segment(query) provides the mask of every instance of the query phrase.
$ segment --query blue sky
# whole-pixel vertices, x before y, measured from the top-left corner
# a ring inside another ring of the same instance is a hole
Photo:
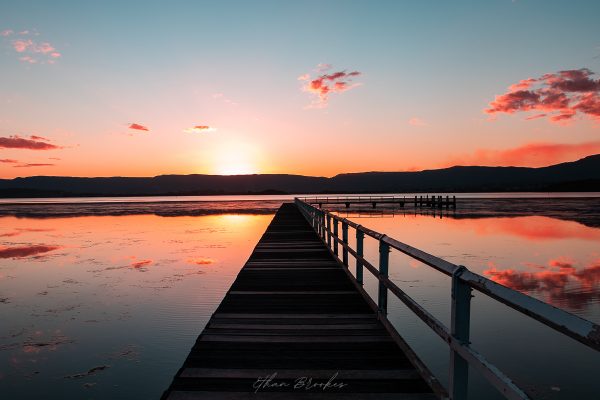
[[[502,164],[502,152],[534,144],[579,145],[552,159],[526,156],[519,163],[529,165],[572,159],[600,149],[598,120],[580,113],[567,124],[554,124],[546,118],[525,121],[526,113],[498,113],[493,121],[483,110],[512,84],[558,71],[586,69],[600,73],[600,1],[501,1],[480,2],[388,1],[263,2],[91,1],[7,1],[0,3],[0,31],[15,32],[1,39],[0,137],[44,137],[60,148],[39,152],[20,148],[0,148],[0,159],[16,160],[21,164],[53,164],[16,169],[14,163],[0,163],[0,177],[34,174],[111,175],[152,175],[165,173],[291,172],[323,175],[362,170],[396,170],[425,168],[478,161],[477,152],[488,151],[482,162]],[[357,71],[361,74],[352,90],[333,93],[318,107],[310,107],[318,99],[296,78],[307,73],[313,78],[336,71]],[[49,61],[44,53],[32,53],[36,63],[21,60],[24,53],[15,51],[15,39],[49,43],[61,56]],[[191,134],[183,132],[187,127],[214,126],[214,131]],[[148,127],[147,132],[128,129],[132,123]],[[318,63],[331,65],[330,71],[316,71]],[[347,155],[361,153],[360,163]]]

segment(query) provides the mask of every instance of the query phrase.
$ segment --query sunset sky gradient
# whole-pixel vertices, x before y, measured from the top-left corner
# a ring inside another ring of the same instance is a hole
[[[416,170],[461,164],[539,166],[577,159],[600,151],[600,1],[525,1],[497,0],[484,2],[368,1],[239,2],[159,1],[100,2],[46,1],[1,2],[0,16],[0,178],[36,175],[106,176],[151,176],[163,174],[188,174],[287,173],[328,176],[343,172]]]

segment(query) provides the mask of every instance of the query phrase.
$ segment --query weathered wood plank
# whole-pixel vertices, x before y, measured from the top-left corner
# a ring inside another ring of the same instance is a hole
[[[334,258],[293,204],[284,204],[279,210],[194,346],[163,398],[175,400],[196,399],[394,399],[434,399],[432,391],[401,348],[384,327],[343,268]],[[317,388],[294,388],[294,381],[303,377],[325,382],[332,377],[337,381],[344,381],[343,387]],[[274,375],[282,385],[256,389],[257,379]]]

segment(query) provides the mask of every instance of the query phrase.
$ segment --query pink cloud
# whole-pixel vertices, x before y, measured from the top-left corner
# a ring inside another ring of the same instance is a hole
[[[18,160],[10,159],[0,159],[0,163],[18,163]]]
[[[546,117],[553,123],[565,123],[570,121],[579,113],[596,120],[600,121],[600,79],[592,79],[594,73],[586,68],[577,70],[568,70],[545,74],[538,78],[528,78],[510,86],[507,93],[496,96],[484,112],[493,115],[500,113],[512,114],[518,112],[538,111],[537,115],[526,118],[530,120]]]
[[[222,93],[213,93],[211,97],[216,100],[218,100],[222,101],[222,102],[232,106],[236,106],[239,104],[226,96]]]
[[[0,258],[6,259],[7,258],[21,258],[30,256],[34,256],[62,248],[59,246],[37,245],[29,245],[27,246],[4,247],[0,248]]]
[[[25,52],[25,51],[33,46],[33,42],[29,39],[25,40],[19,39],[13,41],[13,47],[16,52],[21,53]]]
[[[542,142],[534,143],[528,143],[514,148],[497,150],[493,149],[477,149],[472,153],[453,157],[441,165],[445,167],[456,165],[511,166],[521,166],[540,167],[567,161],[573,161],[587,156],[593,154],[600,154],[600,141],[585,142],[573,144],[555,143],[546,143]]]
[[[333,93],[342,93],[360,85],[359,83],[353,83],[352,79],[362,74],[357,71],[349,72],[343,71],[340,71],[329,74],[322,74],[312,78],[309,73],[298,76],[298,80],[304,81],[303,91],[313,94],[315,98],[309,107],[315,108],[325,108],[328,104],[329,96]],[[318,64],[316,72],[322,72],[325,65],[328,69],[332,67],[328,64]]]
[[[26,30],[17,33],[14,39],[10,42],[15,52],[20,54],[19,60],[27,63],[34,64],[38,63],[43,64],[54,64],[57,59],[61,57],[61,53],[50,43],[46,41],[36,41],[27,36],[29,36],[30,32]],[[16,33],[11,30],[5,30],[0,33],[0,35],[7,38]],[[39,35],[38,33],[34,32],[35,37]]]
[[[149,131],[149,129],[145,126],[136,123],[132,123],[129,125],[129,129],[144,131]]]
[[[316,72],[324,72],[329,70],[333,67],[332,66],[331,64],[323,63],[319,63],[316,68]]]
[[[34,58],[30,56],[22,56],[24,57],[20,57],[19,60],[32,64],[36,64],[37,62],[38,61]]]
[[[61,147],[55,145],[47,142],[33,139],[27,139],[15,135],[8,137],[0,137],[0,148],[28,149],[31,150],[47,150],[60,149]]]
[[[197,125],[192,127],[184,129],[185,134],[186,133],[198,133],[209,132],[213,132],[217,130],[216,128],[205,125]]]
[[[49,142],[50,140],[47,138],[35,135],[30,135],[30,139],[34,140],[43,141]]]
[[[413,117],[408,120],[408,124],[414,126],[424,126],[428,125],[427,122],[417,117]]]

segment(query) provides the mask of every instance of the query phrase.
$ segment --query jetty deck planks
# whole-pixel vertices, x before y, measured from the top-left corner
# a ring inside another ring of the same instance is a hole
[[[409,399],[436,399],[431,389],[383,326],[340,264],[336,261],[293,203],[285,203],[280,208],[218,308],[199,337],[162,399],[168,400],[211,399]]]

